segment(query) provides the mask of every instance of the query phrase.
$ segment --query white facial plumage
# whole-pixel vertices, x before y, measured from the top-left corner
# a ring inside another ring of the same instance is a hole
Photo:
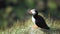
[[[31,11],[33,15],[36,14],[35,9],[32,9]]]
[[[33,10],[30,10],[33,16],[34,15],[36,14],[35,9],[31,9]],[[32,15],[32,21],[35,25],[35,19]]]

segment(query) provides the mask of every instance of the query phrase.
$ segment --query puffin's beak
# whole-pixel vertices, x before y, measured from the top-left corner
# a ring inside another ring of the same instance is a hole
[[[29,10],[28,13],[31,14],[33,13]]]
[[[30,12],[29,10],[29,14],[32,14],[31,10]]]

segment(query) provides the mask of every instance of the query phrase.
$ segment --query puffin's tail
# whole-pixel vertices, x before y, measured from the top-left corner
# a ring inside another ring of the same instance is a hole
[[[48,27],[44,27],[44,29],[49,30],[50,30],[50,27],[46,26]]]

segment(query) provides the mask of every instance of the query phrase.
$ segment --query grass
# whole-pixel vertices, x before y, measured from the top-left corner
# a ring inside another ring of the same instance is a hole
[[[48,25],[52,30],[44,30],[44,29],[40,29],[39,27],[38,29],[33,29],[32,26],[35,25],[32,23],[31,18],[28,20],[24,22],[19,22],[18,20],[17,23],[15,23],[11,28],[8,29],[8,28],[6,30],[3,31],[2,30],[0,30],[0,34],[60,34],[60,30],[58,30],[60,27],[59,28],[60,24],[59,23],[60,21],[57,21],[58,20],[54,21],[54,22],[52,20],[50,21],[50,20],[44,17],[46,21],[47,24],[48,24]],[[53,29],[56,29],[56,30],[53,30]],[[58,28],[58,29],[55,28]],[[52,22],[53,22],[53,23]],[[58,23],[57,22],[58,22]]]

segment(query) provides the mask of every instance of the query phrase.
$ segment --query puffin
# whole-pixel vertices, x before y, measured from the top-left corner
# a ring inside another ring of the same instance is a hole
[[[38,28],[45,29],[49,30],[50,29],[46,23],[43,17],[39,15],[38,16],[38,11],[36,9],[32,9],[27,12],[30,14],[32,14],[32,21],[35,25],[34,24],[33,28]]]

